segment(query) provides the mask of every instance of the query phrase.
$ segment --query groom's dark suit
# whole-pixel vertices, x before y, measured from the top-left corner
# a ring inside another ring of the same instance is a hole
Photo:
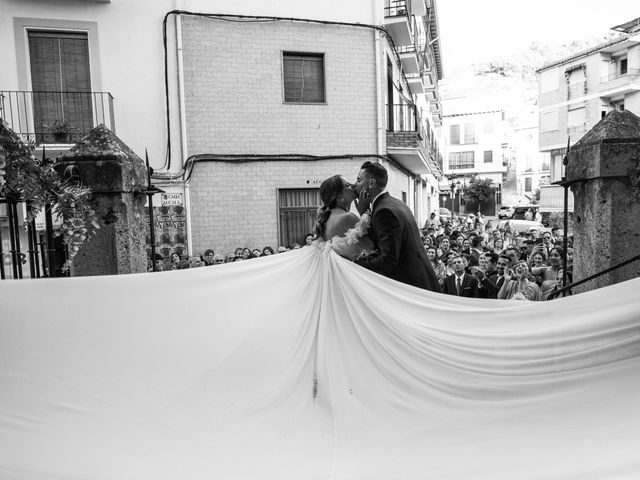
[[[410,209],[401,201],[392,197],[386,192],[376,198],[372,206],[372,222],[369,234],[376,246],[378,252],[371,255],[357,260],[359,265],[396,280],[428,290],[440,292],[439,284],[435,273],[426,255],[420,236],[417,224]]]

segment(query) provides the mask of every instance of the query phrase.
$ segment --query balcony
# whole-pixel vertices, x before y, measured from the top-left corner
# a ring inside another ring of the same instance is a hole
[[[600,79],[599,91],[600,95],[604,96],[622,94],[626,94],[640,91],[640,69],[629,69],[624,73],[616,73],[611,75],[605,76]]]
[[[423,80],[421,74],[414,74],[410,75],[406,75],[409,88],[412,94],[424,94],[425,92],[423,86]]]
[[[25,142],[33,142],[38,145],[47,144],[67,145],[76,143],[97,125],[104,124],[115,134],[115,126],[113,104],[113,98],[109,92],[40,91],[0,91],[0,116],[17,135]]]
[[[413,37],[410,22],[410,13],[406,0],[389,0],[384,9],[384,25],[393,40],[396,48],[404,46],[410,46],[413,42]]]
[[[403,71],[408,75],[420,73],[420,66],[418,56],[415,45],[409,45],[411,46],[399,47],[397,50],[401,63]]]
[[[438,175],[441,171],[438,162],[437,152],[433,152],[434,139],[430,139],[429,131],[423,124],[414,104],[388,104],[387,109],[387,153],[404,168],[411,172],[418,174],[431,174]]]

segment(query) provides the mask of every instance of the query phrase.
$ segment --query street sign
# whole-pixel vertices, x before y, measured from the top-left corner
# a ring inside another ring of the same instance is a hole
[[[183,205],[183,193],[161,193],[161,206],[179,206]]]

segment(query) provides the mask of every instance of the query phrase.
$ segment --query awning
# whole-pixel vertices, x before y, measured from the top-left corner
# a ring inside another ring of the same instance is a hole
[[[539,208],[541,212],[558,212],[560,213],[564,211],[564,187],[553,185],[540,186],[540,195]],[[573,213],[574,205],[573,193],[569,189],[568,196],[568,211]]]

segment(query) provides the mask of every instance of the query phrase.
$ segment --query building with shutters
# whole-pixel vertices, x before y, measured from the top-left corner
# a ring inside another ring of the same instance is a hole
[[[148,152],[156,184],[166,192],[154,197],[160,250],[165,254],[182,249],[198,254],[208,247],[223,252],[242,245],[257,247],[301,242],[314,223],[320,182],[334,173],[354,179],[364,159],[380,161],[390,170],[389,192],[407,202],[421,224],[436,207],[442,164],[436,133],[443,119],[437,84],[443,74],[435,0],[356,0],[336,9],[331,2],[304,3],[288,0],[275,5],[257,1],[226,4],[219,10],[202,0],[144,2],[79,1],[45,4],[41,2],[0,0],[0,48],[9,68],[0,69],[1,117],[17,132],[52,154],[68,148],[92,127],[103,122],[141,156]]]
[[[619,35],[607,42],[571,56],[551,62],[537,70],[539,90],[539,149],[550,156],[550,183],[561,181],[563,174],[563,160],[568,144],[573,145],[605,115],[613,109],[626,109],[640,115],[640,18],[612,28]],[[540,211],[563,212],[563,189],[558,184],[541,187]],[[573,194],[569,192],[570,199],[569,210],[573,211]]]

